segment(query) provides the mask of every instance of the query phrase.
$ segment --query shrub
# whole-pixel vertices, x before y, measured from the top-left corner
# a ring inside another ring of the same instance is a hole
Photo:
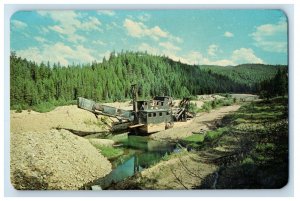
[[[205,102],[202,107],[202,110],[206,112],[210,112],[212,108],[211,105],[211,103],[209,102]]]
[[[184,141],[189,142],[194,142],[198,143],[199,142],[203,142],[204,138],[204,135],[198,134],[194,134],[192,135],[185,138],[184,137]]]
[[[54,109],[55,109],[55,105],[52,103],[48,102],[45,102],[41,103],[32,107],[34,111],[41,112],[41,113],[48,112]]]
[[[220,128],[216,130],[212,131],[208,131],[205,136],[204,140],[209,141],[213,141],[213,140],[218,138],[222,136],[223,134],[229,130],[229,128],[227,127],[223,127],[225,128]]]
[[[11,108],[13,111],[14,109],[16,113],[21,113],[24,107],[20,104],[19,104],[15,106],[11,106]]]
[[[96,146],[96,148],[98,148],[101,154],[107,158],[110,159],[112,159],[120,156],[124,154],[122,153],[124,153],[122,149],[106,146]]]

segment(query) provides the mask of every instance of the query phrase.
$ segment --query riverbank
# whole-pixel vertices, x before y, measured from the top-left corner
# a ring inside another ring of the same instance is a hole
[[[182,151],[178,153],[173,153],[169,156],[164,157],[160,162],[127,179],[112,186],[108,189],[267,189],[281,188],[288,183],[288,128],[287,99],[283,98],[277,98],[269,101],[259,101],[245,104],[236,112],[222,119],[218,128],[205,133],[203,138],[194,138],[193,152]]]
[[[179,190],[192,189],[199,185],[202,178],[205,178],[217,170],[217,166],[213,164],[199,163],[199,161],[204,160],[196,153],[184,151],[183,152],[169,156],[171,158],[166,158],[162,159],[162,161],[151,167],[146,169],[132,177],[116,184],[117,185],[112,185],[109,189],[136,189],[159,190]]]

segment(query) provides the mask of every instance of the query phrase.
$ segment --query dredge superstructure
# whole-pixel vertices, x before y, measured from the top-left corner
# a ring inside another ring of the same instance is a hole
[[[166,96],[157,96],[150,100],[138,100],[138,91],[136,85],[132,85],[131,89],[133,109],[131,110],[125,110],[109,106],[102,104],[80,97],[78,99],[78,107],[89,111],[93,113],[97,116],[102,115],[116,118],[118,121],[113,122],[111,126],[111,131],[128,130],[133,133],[149,134],[167,129],[173,127],[175,121],[185,121],[189,118],[191,118],[194,116],[188,111],[190,98],[184,98],[180,103],[178,107],[174,107],[172,97]]]

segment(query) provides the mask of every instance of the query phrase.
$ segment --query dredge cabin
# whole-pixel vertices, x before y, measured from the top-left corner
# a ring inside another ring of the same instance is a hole
[[[136,112],[137,116],[136,115],[137,124],[129,127],[131,129],[139,128],[138,129],[138,130],[144,133],[151,133],[161,131],[166,129],[172,127],[173,123],[172,112],[171,105],[172,107],[172,101],[171,97],[167,96],[157,96],[152,99],[153,100],[141,101],[136,101],[136,104],[134,104],[134,111]]]

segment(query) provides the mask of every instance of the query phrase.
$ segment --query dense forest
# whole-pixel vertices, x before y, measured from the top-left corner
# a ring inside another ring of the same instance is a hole
[[[104,58],[102,62],[95,62],[89,64],[62,66],[59,63],[51,65],[48,63],[37,64],[33,62],[17,56],[15,52],[12,52],[10,58],[10,101],[12,108],[20,107],[24,109],[33,106],[44,103],[51,103],[58,102],[62,104],[76,99],[80,96],[98,101],[119,101],[131,98],[130,90],[131,84],[135,83],[139,85],[139,98],[149,98],[156,95],[168,95],[177,98],[200,94],[223,93],[257,93],[262,89],[261,85],[262,81],[267,88],[267,83],[275,77],[280,68],[282,73],[287,71],[287,66],[277,66],[257,64],[247,64],[236,66],[221,67],[219,66],[207,66],[189,65],[174,61],[164,56],[155,56],[140,52],[122,52],[117,54],[113,51],[108,58]]]

